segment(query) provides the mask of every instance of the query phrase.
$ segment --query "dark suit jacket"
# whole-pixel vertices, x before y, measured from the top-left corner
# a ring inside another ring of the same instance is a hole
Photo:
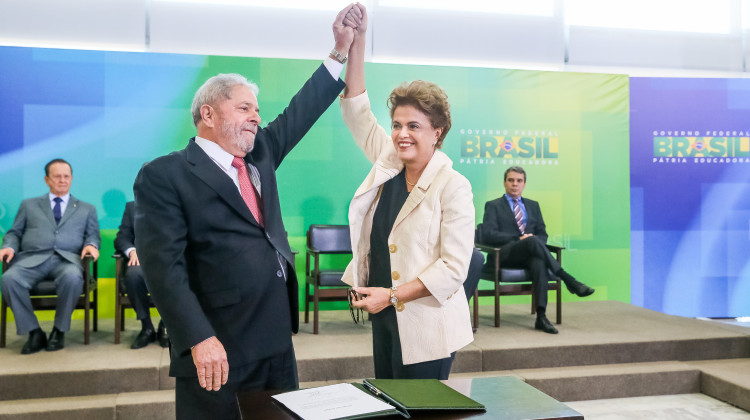
[[[123,217],[114,241],[115,250],[123,255],[126,259],[130,257],[124,253],[125,251],[135,247],[134,221],[135,217],[135,205],[134,201],[126,202],[126,206],[123,215]]]
[[[260,174],[264,229],[258,225],[231,179],[215,164],[191,138],[185,149],[156,159],[142,167],[134,186],[136,201],[136,245],[149,290],[168,329],[172,343],[170,375],[184,377],[197,376],[189,348],[215,334],[227,351],[230,369],[289,350],[292,332],[298,332],[298,282],[292,266],[293,258],[282,221],[275,172],[285,157],[330,105],[345,85],[341,80],[335,81],[322,64],[295,96],[283,113],[256,134],[254,150],[244,159],[258,168]],[[285,260],[286,282],[277,257],[277,251]]]
[[[42,196],[23,200],[12,226],[4,236],[2,246],[13,248],[15,253],[13,263],[23,267],[34,267],[45,261],[56,252],[61,256],[72,263],[82,265],[80,254],[84,246],[91,244],[98,248],[100,247],[100,239],[99,228],[96,210],[92,205],[79,200],[71,195],[67,206],[58,225],[55,221],[51,207],[48,193]]]
[[[518,241],[521,235],[511,207],[505,196],[501,197],[486,203],[482,229],[482,237],[479,241],[484,244],[501,247],[500,256],[501,261],[506,258],[511,249],[508,245]],[[522,197],[521,199],[526,209],[527,213],[526,233],[531,233],[539,238],[545,244],[549,236],[547,235],[546,228],[538,202]]]

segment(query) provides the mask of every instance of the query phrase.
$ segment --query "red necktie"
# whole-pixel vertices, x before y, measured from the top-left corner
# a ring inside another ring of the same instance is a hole
[[[249,178],[245,161],[240,157],[234,157],[232,164],[238,171],[239,184],[242,197],[249,209],[259,224],[263,227],[263,218],[258,205],[258,198],[257,193]]]
[[[523,216],[519,203],[519,199],[513,199],[514,207],[514,215],[521,234],[525,234],[525,225],[523,222]]]

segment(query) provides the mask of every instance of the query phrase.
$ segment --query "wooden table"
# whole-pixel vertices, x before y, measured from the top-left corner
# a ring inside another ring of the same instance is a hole
[[[467,411],[410,411],[412,419],[451,419],[480,418],[504,420],[523,420],[546,419],[583,420],[583,416],[579,413],[513,376],[469,378],[448,379],[445,383],[486,406],[487,412]],[[294,420],[298,418],[270,397],[278,392],[269,391],[239,392],[237,399],[243,419]],[[403,417],[395,416],[379,417],[386,419],[398,419]]]

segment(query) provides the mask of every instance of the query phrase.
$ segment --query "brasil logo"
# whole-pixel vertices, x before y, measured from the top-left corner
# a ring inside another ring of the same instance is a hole
[[[654,158],[710,157],[730,158],[737,157],[750,157],[750,137],[653,137],[653,154]]]
[[[557,159],[559,150],[559,138],[550,136],[515,136],[493,135],[461,135],[461,157],[466,158],[487,158],[534,159]]]

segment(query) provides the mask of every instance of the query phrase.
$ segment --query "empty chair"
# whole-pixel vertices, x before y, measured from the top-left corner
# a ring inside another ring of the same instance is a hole
[[[309,323],[309,307],[312,299],[313,311],[313,333],[318,335],[319,301],[347,301],[347,291],[349,286],[341,281],[346,266],[350,258],[332,265],[329,261],[322,265],[321,257],[325,255],[347,254],[351,255],[351,245],[348,225],[310,225],[307,234],[305,302],[305,323]]]

